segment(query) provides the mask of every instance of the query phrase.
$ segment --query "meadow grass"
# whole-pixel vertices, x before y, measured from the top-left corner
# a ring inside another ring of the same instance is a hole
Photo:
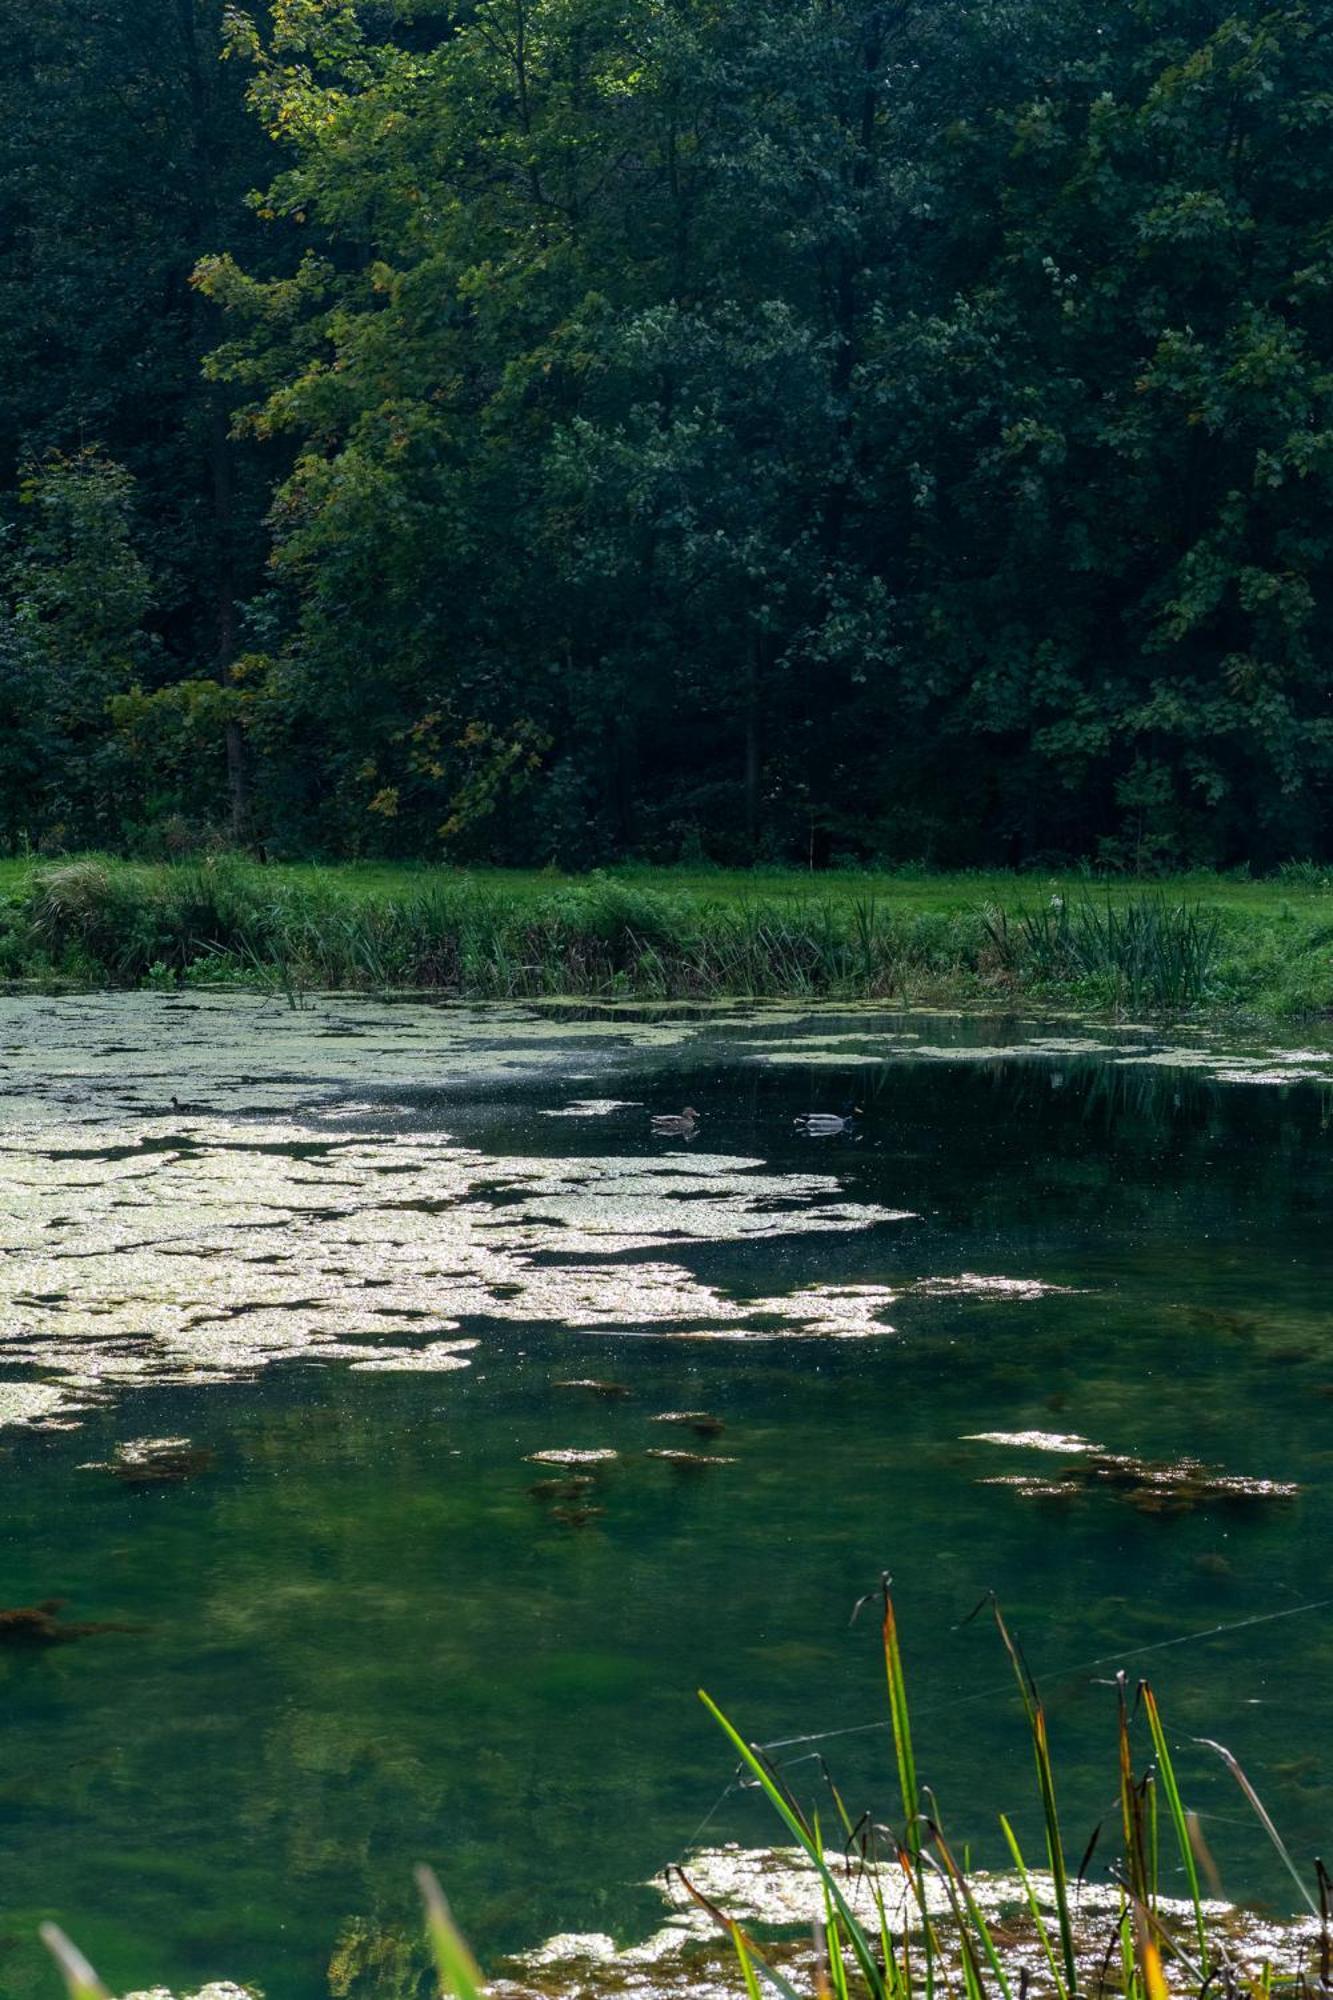
[[[528,902],[604,879],[702,902],[853,900],[869,895],[903,909],[957,911],[993,902],[1013,909],[1055,892],[1125,901],[1156,887],[1173,899],[1236,911],[1270,913],[1281,903],[1307,915],[1321,909],[1333,916],[1333,863],[1292,862],[1269,877],[1201,870],[1144,878],[1118,874],[1097,875],[1075,866],[1065,869],[933,871],[913,864],[889,870],[838,868],[821,871],[772,866],[740,869],[624,863],[593,875],[572,875],[553,869],[456,868],[426,861],[272,862],[262,865],[225,854],[218,859],[284,887],[348,898],[406,900],[429,889],[468,884]],[[72,855],[54,859],[0,857],[0,897],[19,893],[39,874],[72,861],[94,859],[149,879],[198,862],[152,863],[127,862],[110,855]]]
[[[718,999],[735,997],[880,999],[905,1004],[1046,999],[1092,1009],[1170,1012],[1239,1010],[1272,1016],[1318,1014],[1333,1008],[1333,876],[1309,865],[1270,881],[1193,874],[1150,883],[1030,874],[827,873],[620,869],[577,879],[546,872],[458,870],[402,865],[265,865],[225,854],[211,859],[145,865],[92,855],[54,862],[0,861],[0,978],[107,987],[243,984],[298,996],[313,989],[428,990],[462,998]]]

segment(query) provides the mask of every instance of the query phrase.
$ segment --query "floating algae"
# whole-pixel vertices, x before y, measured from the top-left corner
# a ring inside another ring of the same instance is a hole
[[[621,1109],[642,1108],[637,1100],[607,1099],[585,1099],[573,1101],[561,1108],[544,1110],[540,1115],[550,1118],[584,1118],[608,1116]]]
[[[488,1989],[499,2000],[596,2000],[596,1996],[631,1996],[634,2000],[720,2000],[746,1991],[734,1949],[686,1886],[764,1939],[764,1954],[801,1993],[822,1990],[811,1930],[823,1925],[826,1909],[822,1878],[804,1854],[792,1848],[756,1848],[732,1843],[692,1853],[681,1870],[669,1869],[655,1883],[669,1914],[643,1942],[623,1947],[601,1932],[559,1934],[504,1964]],[[847,1905],[872,1937],[879,1935],[880,1914],[895,1937],[917,1936],[928,1919],[942,1957],[940,1972],[945,1990],[963,1987],[957,1902],[945,1877],[924,1870],[909,1884],[900,1872],[857,1866],[842,1849],[826,1851],[825,1863]],[[1057,1914],[1056,1889],[1048,1872],[1033,1870],[1026,1878],[980,1870],[967,1874],[968,1895],[1002,1953],[1006,1976],[1020,1992],[1048,1979],[1048,1938]],[[1276,1922],[1212,1899],[1201,1904],[1210,1933],[1240,1975],[1259,1980],[1265,1965],[1287,1978],[1308,1970],[1320,1933],[1314,1918]],[[1083,1984],[1095,1991],[1117,1934],[1124,1900],[1119,1888],[1081,1880],[1072,1911],[1070,1937]],[[1192,1938],[1193,1906],[1180,1899],[1154,1898],[1154,1921],[1167,1933]],[[1035,1902],[1046,1938],[1032,1918]]]
[[[965,1441],[990,1443],[1070,1456],[1073,1461],[1050,1473],[990,1475],[977,1483],[1010,1489],[1024,1497],[1051,1500],[1072,1500],[1082,1493],[1102,1488],[1112,1491],[1140,1513],[1172,1516],[1219,1504],[1243,1507],[1289,1501],[1300,1491],[1296,1483],[1220,1472],[1187,1455],[1171,1461],[1156,1461],[1108,1451],[1077,1436],[1030,1431],[1014,1433],[970,1433]]]
[[[964,1271],[956,1276],[936,1276],[919,1279],[910,1288],[913,1293],[921,1296],[967,1297],[1031,1301],[1054,1295],[1070,1295],[1075,1288],[1033,1279],[1018,1279],[997,1275],[983,1275]]]
[[[415,1372],[438,1373],[467,1368],[470,1364],[466,1357],[481,1344],[476,1338],[431,1342],[419,1349],[391,1349],[382,1353],[372,1353],[367,1358],[350,1361],[352,1372]]]
[[[208,1982],[200,1988],[179,1996],[180,2000],[263,2000],[262,1994],[257,1990],[224,1980]],[[158,1986],[146,1989],[136,1989],[122,1995],[120,2000],[178,2000],[177,1996],[169,1988]]]
[[[1035,1430],[1013,1432],[994,1431],[967,1433],[962,1441],[991,1443],[1063,1454],[1101,1453],[1101,1447],[1076,1434],[1051,1433]]]
[[[403,1105],[385,1100],[451,1058],[464,1077],[568,1063],[571,1036],[619,1050],[661,1047],[661,1026],[550,1023],[510,1010],[327,1009],[347,1030],[332,1053],[325,1028],[293,1026],[242,1003],[205,1002],[184,1037],[179,1007],[120,995],[114,1001],[22,1003],[42,1062],[6,1059],[7,1121],[0,1133],[0,1247],[6,1255],[9,1305],[0,1316],[0,1367],[22,1370],[23,1380],[0,1384],[0,1423],[48,1422],[131,1387],[243,1379],[278,1362],[339,1362],[357,1371],[447,1373],[466,1367],[472,1346],[452,1336],[464,1319],[732,1338],[866,1335],[886,1331],[876,1311],[855,1311],[822,1286],[781,1297],[735,1298],[679,1262],[682,1247],[865,1231],[905,1218],[907,1211],[847,1199],[835,1175],[774,1172],[753,1155],[513,1157],[462,1144],[434,1123],[405,1129]],[[92,1016],[142,1027],[141,1046],[127,1032],[73,1051],[66,1043]],[[248,1030],[243,1069],[228,1067],[238,1030]],[[684,1023],[668,1031],[673,1043],[696,1032]],[[71,1134],[71,1092],[80,1112]]]
[[[597,1448],[556,1448],[540,1450],[526,1455],[528,1462],[547,1465],[569,1466],[608,1462],[617,1459],[619,1455],[613,1448],[601,1447]]]
[[[0,1609],[0,1646],[21,1650],[45,1648],[72,1643],[91,1636],[110,1633],[139,1633],[143,1627],[112,1621],[65,1621],[59,1616],[68,1600],[53,1596],[31,1605]]]
[[[213,1448],[195,1446],[188,1437],[126,1439],[117,1445],[111,1461],[100,1464],[90,1464],[80,1469],[106,1471],[129,1487],[171,1486],[183,1484],[212,1468],[217,1459]]]
[[[240,996],[202,993],[189,998],[125,994],[8,1000],[11,1033],[0,1063],[5,1121],[0,1133],[0,1249],[5,1254],[8,1304],[0,1312],[0,1366],[21,1378],[0,1381],[0,1424],[51,1424],[127,1388],[243,1379],[276,1363],[305,1359],[372,1371],[447,1373],[465,1367],[467,1350],[446,1343],[461,1321],[534,1323],[705,1339],[881,1337],[901,1293],[1027,1301],[1058,1289],[1037,1279],[928,1273],[898,1287],[810,1283],[777,1295],[736,1296],[683,1261],[690,1248],[867,1232],[912,1219],[912,1208],[851,1198],[837,1175],[779,1172],[751,1152],[520,1159],[459,1142],[433,1113],[424,1126],[416,1108],[444,1077],[454,1096],[577,1071],[618,1083],[555,1108],[605,1124],[642,1101],[634,1086],[696,1044],[781,1060],[873,1052],[890,1070],[946,1060],[1065,1074],[1072,1064],[1148,1065],[1168,1077],[1333,1078],[1333,1054],[1312,1047],[1238,1049],[1211,1036],[1160,1042],[1144,1027],[1061,1032],[1045,1021],[960,1020],[957,1041],[922,1041],[924,1020],[877,1009],[737,1006],[668,1018],[650,1008],[440,1007],[324,997],[297,1014]],[[647,1137],[629,1120],[625,1144],[644,1153]]]

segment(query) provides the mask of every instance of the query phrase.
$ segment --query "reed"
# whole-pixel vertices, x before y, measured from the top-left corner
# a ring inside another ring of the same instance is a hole
[[[1094,986],[1113,1004],[1176,1013],[1206,1000],[1219,959],[1222,936],[1221,918],[1197,905],[1176,904],[1159,894],[1113,903],[1052,897],[1047,904],[1010,913],[993,905],[983,914],[986,930],[999,965],[1016,984]]]
[[[1123,1673],[1117,1680],[1116,1754],[1121,1850],[1110,1871],[1119,1897],[1110,1921],[1081,1917],[1059,1817],[1056,1778],[1041,1696],[1022,1654],[996,1606],[991,1609],[1015,1676],[1033,1751],[1045,1846],[1039,1877],[1005,1816],[1001,1825],[1055,2000],[1200,2000],[1212,1993],[1224,2000],[1327,1999],[1331,1962],[1327,1875],[1316,1861],[1313,1893],[1232,1753],[1213,1743],[1318,1925],[1311,1963],[1282,1970],[1271,1962],[1251,1966],[1229,1911],[1203,1897],[1198,1866],[1203,1842],[1181,1796],[1160,1708],[1150,1684],[1140,1682],[1132,1704]],[[985,1897],[944,1837],[937,1802],[918,1782],[911,1745],[908,1698],[888,1579],[883,1592],[883,1638],[901,1809],[897,1830],[881,1828],[868,1817],[852,1825],[830,1781],[845,1839],[842,1856],[825,1844],[816,1819],[801,1810],[760,1747],[747,1742],[706,1693],[700,1699],[820,1880],[826,1912],[815,1952],[812,2000],[847,1996],[853,1984],[871,2000],[932,2000],[936,1991],[960,1992],[966,2000],[1023,2000],[1031,1988],[1030,1966],[1014,1956],[1013,1931],[986,1914]],[[746,1958],[746,1989],[757,1972],[785,2000],[805,2000],[791,1978],[733,1918],[692,1892]],[[1132,1736],[1136,1711],[1146,1722],[1151,1757],[1137,1770]],[[1188,1890],[1184,1900],[1163,1895],[1163,1875],[1174,1861]],[[869,1883],[873,1924],[853,1904],[847,1884]],[[932,1912],[946,1909],[948,1929]]]

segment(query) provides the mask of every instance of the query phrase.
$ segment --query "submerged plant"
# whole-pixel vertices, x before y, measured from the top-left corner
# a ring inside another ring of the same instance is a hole
[[[0,1647],[24,1650],[69,1644],[88,1637],[110,1633],[139,1634],[144,1627],[113,1621],[66,1621],[61,1616],[67,1600],[62,1597],[51,1597],[30,1605],[0,1608]]]

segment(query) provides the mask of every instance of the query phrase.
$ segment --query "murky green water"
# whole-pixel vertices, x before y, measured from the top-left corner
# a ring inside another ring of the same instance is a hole
[[[1299,1853],[1325,1845],[1333,1819],[1328,1720],[1333,1634],[1330,1578],[1333,1314],[1329,1304],[1333,1059],[1327,1040],[1283,1051],[951,1017],[723,1012],[704,1019],[334,1003],[290,1014],[243,999],[0,1000],[0,1190],[4,1234],[0,1606],[66,1598],[59,1621],[122,1625],[63,1644],[2,1644],[0,1992],[53,1992],[28,1940],[38,1915],[58,1914],[117,1985],[253,1979],[275,2000],[315,2000],[342,1921],[408,1910],[410,1863],[432,1859],[484,1955],[574,1928],[634,1934],[658,1908],[644,1881],[695,1838],[768,1838],[762,1805],[726,1788],[731,1760],[692,1695],[702,1683],[760,1740],[842,1730],[820,1745],[851,1799],[892,1810],[875,1629],[849,1608],[891,1568],[917,1701],[918,1759],[956,1834],[996,1861],[995,1810],[1031,1829],[1029,1768],[994,1634],[960,1620],[996,1588],[1049,1692],[1072,1847],[1112,1805],[1110,1654],[1153,1676],[1177,1737],[1216,1735],[1237,1751]],[[1300,1484],[1295,1500],[1149,1511],[1112,1485],[1043,1501],[988,1478],[1058,1473],[1070,1460],[970,1433],[1077,1434],[1111,1452]],[[1230,1781],[1188,1746],[1179,1753],[1230,1891],[1286,1901]],[[211,1454],[182,1482],[139,1486],[105,1469],[129,1440],[166,1437]],[[856,1138],[802,1139],[794,1113],[861,1103]],[[606,1450],[570,1496],[529,1490],[565,1476],[533,1453]],[[652,1136],[649,1111],[702,1108],[693,1141]],[[704,1410],[726,1425],[707,1438],[655,1417]],[[790,1744],[793,1784],[814,1788],[813,1745]],[[558,1385],[589,1377],[622,1385],[617,1396]]]

